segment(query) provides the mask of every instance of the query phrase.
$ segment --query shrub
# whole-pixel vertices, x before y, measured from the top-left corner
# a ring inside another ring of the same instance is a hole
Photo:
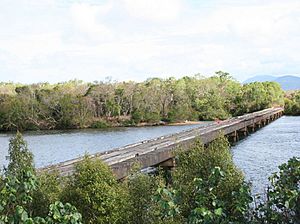
[[[144,121],[148,122],[153,123],[159,122],[161,119],[161,117],[159,113],[155,112],[145,112],[144,119]]]
[[[101,120],[103,121],[95,121],[91,126],[91,128],[95,128],[98,129],[111,127],[111,126],[108,122]]]
[[[46,216],[48,213],[48,206],[46,205],[52,204],[59,200],[60,199],[60,195],[62,192],[62,187],[63,178],[59,176],[59,173],[55,171],[56,172],[47,173],[49,172],[40,173],[37,177],[38,184],[38,188],[33,194],[33,201],[31,205],[31,210],[33,211],[33,215],[36,216]]]
[[[242,185],[238,192],[234,191],[233,190],[232,195],[235,200],[232,204],[235,209],[231,212],[228,208],[228,201],[224,200],[218,196],[222,182],[226,177],[224,172],[218,167],[214,167],[211,173],[207,180],[200,178],[195,178],[194,181],[196,187],[194,191],[195,191],[195,197],[196,207],[192,210],[188,219],[189,223],[204,223],[208,224],[219,223],[244,223],[247,221],[245,215],[249,208],[249,204],[252,200],[250,195],[250,191],[247,185]]]
[[[243,176],[241,171],[234,165],[230,151],[228,139],[220,135],[219,139],[214,140],[206,149],[200,141],[196,141],[190,151],[179,151],[176,157],[176,162],[177,166],[173,174],[174,189],[178,192],[180,199],[180,205],[182,213],[184,217],[189,217],[191,212],[197,207],[195,191],[196,187],[194,180],[194,178],[200,178],[204,181],[208,180],[211,174],[211,171],[216,167],[220,167],[226,178],[222,179],[216,189],[216,193],[215,193],[219,200],[226,202],[226,206],[224,208],[224,212],[229,215],[234,215],[235,203],[232,192],[238,192],[243,185]]]
[[[66,187],[63,191],[62,199],[71,203],[77,207],[79,212],[81,212],[85,223],[120,223],[124,215],[125,194],[120,186],[117,182],[110,168],[100,160],[92,160],[87,157],[76,166],[76,170],[73,176],[69,180]]]
[[[33,158],[32,154],[28,151],[27,145],[20,133],[17,133],[16,137],[10,140],[9,151],[9,164],[4,175],[1,176],[0,187],[0,224],[10,224],[17,223],[21,224],[25,223],[40,224],[52,224],[56,223],[67,224],[81,224],[81,214],[77,212],[76,208],[68,203],[64,205],[60,202],[56,202],[49,206],[49,214],[44,218],[38,217],[32,217],[33,212],[31,207],[33,199],[32,195],[35,190],[37,190],[38,184],[34,169],[32,162]]]
[[[7,169],[5,169],[7,174],[10,174],[15,176],[21,180],[24,170],[32,171],[33,173],[34,169],[33,160],[33,155],[29,150],[26,142],[23,138],[21,133],[19,132],[18,131],[15,137],[10,139],[8,152],[9,154],[8,161],[9,163]]]
[[[214,167],[211,171],[209,177],[206,179],[198,178],[194,178],[193,182],[194,186],[193,193],[194,198],[190,198],[190,201],[194,203],[195,207],[190,211],[187,217],[182,217],[182,202],[181,204],[182,196],[182,192],[177,191],[170,187],[159,187],[155,195],[155,198],[160,208],[160,219],[166,221],[172,221],[171,223],[178,221],[178,223],[198,224],[208,224],[221,223],[225,224],[234,223],[247,223],[248,219],[249,204],[252,200],[250,193],[250,189],[248,185],[242,184],[239,191],[233,191],[232,195],[234,203],[232,203],[234,208],[232,212],[228,210],[228,201],[225,200],[218,196],[220,190],[219,188],[223,181],[226,177],[223,171],[218,167]]]
[[[123,185],[127,192],[128,192],[127,197],[127,210],[128,218],[127,223],[134,223],[145,224],[154,223],[155,218],[153,208],[152,196],[157,188],[157,178],[140,172],[141,171],[136,171],[126,179]]]
[[[132,114],[132,118],[131,118],[134,122],[135,123],[140,123],[142,121],[142,117],[143,117],[141,112],[137,110],[135,110]]]
[[[298,98],[300,99],[300,91],[297,96],[296,94],[291,97],[291,99],[287,98],[286,97],[284,101],[285,103],[284,108],[284,112],[286,115],[290,115],[295,116],[300,115],[300,100],[295,100]]]
[[[267,192],[266,202],[265,200],[258,206],[256,215],[257,215],[257,223],[300,223],[300,162],[299,158],[293,157],[286,163],[279,166],[279,172],[275,173],[269,178],[271,185]]]

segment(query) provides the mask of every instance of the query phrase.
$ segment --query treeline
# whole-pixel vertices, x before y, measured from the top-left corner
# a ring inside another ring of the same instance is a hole
[[[103,224],[185,224],[213,224],[217,223],[228,224],[234,223],[238,224],[251,223],[255,224],[282,223],[300,223],[300,158],[293,158],[279,167],[279,172],[274,174],[270,178],[270,185],[265,196],[253,205],[254,200],[251,194],[249,184],[245,182],[242,172],[234,165],[227,139],[221,136],[205,148],[201,142],[197,142],[188,150],[178,149],[176,156],[176,169],[172,171],[161,170],[155,175],[147,175],[134,168],[131,175],[122,182],[117,182],[110,168],[99,160],[92,160],[87,157],[76,166],[75,174],[67,178],[60,177],[57,173],[39,173],[36,177],[31,155],[20,133],[15,138],[11,139],[9,150],[9,164],[0,180],[0,223],[29,223],[38,224],[43,223],[52,224],[56,223],[65,224],[94,223]]]
[[[190,120],[204,120],[225,119],[229,117],[259,110],[275,105],[283,105],[283,92],[279,85],[273,82],[253,83],[243,85],[236,81],[227,73],[219,71],[214,77],[206,78],[200,76],[184,77],[180,79],[170,78],[166,79],[152,78],[140,83],[132,82],[113,82],[108,80],[103,82],[86,83],[76,80],[52,85],[45,83],[26,85],[7,83],[0,83],[0,130],[58,129],[73,128],[98,128],[110,126],[125,126],[136,125],[140,123],[157,123],[161,121],[172,122]]]
[[[299,116],[300,114],[300,91],[293,91],[295,92],[288,93],[286,94],[285,101],[285,107],[284,105],[285,114],[288,115]]]

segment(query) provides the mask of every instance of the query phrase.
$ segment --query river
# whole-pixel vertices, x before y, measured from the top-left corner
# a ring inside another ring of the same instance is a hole
[[[87,153],[91,154],[108,150],[145,140],[151,139],[170,134],[175,133],[207,124],[207,122],[193,125],[156,126],[140,127],[124,127],[101,129],[68,130],[32,131],[25,132],[23,135],[28,144],[29,149],[33,152],[34,156],[35,166],[39,168],[44,166],[61,162],[81,156]],[[12,133],[6,133],[4,134],[0,134],[0,166],[6,165],[6,158],[8,150],[9,140],[14,134]]]
[[[246,180],[252,182],[252,191],[254,194],[259,193],[263,193],[268,183],[268,178],[273,172],[278,171],[278,166],[283,163],[287,162],[291,157],[295,156],[300,157],[300,116],[296,117],[290,117],[284,116],[252,134],[240,142],[232,148],[233,158],[235,163],[245,174]]]
[[[162,126],[152,127],[96,129],[60,131],[39,131],[25,132],[24,136],[35,157],[35,163],[36,167],[40,167],[68,160],[82,155],[86,152],[91,154],[119,147],[140,141],[155,138],[160,136],[178,132],[206,124],[205,121],[203,124],[178,126]],[[252,182],[254,193],[258,193],[263,192],[268,182],[268,177],[273,172],[277,171],[278,165],[288,161],[288,159],[294,156],[300,157],[300,117],[285,117],[279,119],[247,137],[236,145],[232,147],[233,159],[237,166],[242,169],[245,174],[247,180]],[[7,154],[9,140],[14,134],[0,134],[0,165],[5,164],[5,158]]]

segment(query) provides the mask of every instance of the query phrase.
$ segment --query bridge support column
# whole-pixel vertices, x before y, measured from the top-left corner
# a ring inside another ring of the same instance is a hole
[[[255,123],[252,124],[248,126],[248,127],[252,133],[255,132]]]
[[[235,131],[233,132],[229,134],[228,135],[229,139],[230,137],[230,141],[232,141],[234,143],[238,141],[239,141],[239,136],[237,131]]]
[[[248,132],[247,127],[245,127],[243,128],[239,130],[238,130],[241,134],[242,132],[242,134],[245,138],[248,134]]]
[[[259,128],[261,128],[261,123],[260,120],[257,124],[256,122],[256,126]]]

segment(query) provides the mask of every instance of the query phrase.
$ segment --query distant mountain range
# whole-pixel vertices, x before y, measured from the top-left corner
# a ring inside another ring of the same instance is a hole
[[[300,77],[298,76],[294,76],[290,75],[275,77],[277,76],[264,75],[260,75],[262,76],[255,76],[251,78],[250,78],[243,82],[244,83],[258,82],[271,81],[278,82],[284,90],[300,90]]]

